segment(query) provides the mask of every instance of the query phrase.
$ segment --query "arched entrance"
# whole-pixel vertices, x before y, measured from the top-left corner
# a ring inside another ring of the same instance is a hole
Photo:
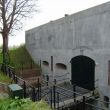
[[[94,88],[95,74],[95,61],[92,59],[86,56],[80,55],[81,56],[77,56],[71,59],[71,78],[72,84],[76,84],[76,85],[84,88],[90,90],[94,90],[95,86]]]

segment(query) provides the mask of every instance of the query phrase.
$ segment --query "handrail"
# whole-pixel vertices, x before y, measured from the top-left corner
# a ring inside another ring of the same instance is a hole
[[[68,79],[70,78],[65,78],[58,80],[57,78],[57,81],[63,81]]]
[[[9,65],[7,65],[9,68],[13,69],[15,68]]]
[[[46,94],[46,97],[49,103],[51,103],[49,99],[49,96],[48,98]]]
[[[82,96],[83,94],[76,92],[71,91],[73,90],[69,90],[65,88],[59,86],[55,84],[51,84],[53,83],[49,84],[49,87],[52,87],[54,85],[59,88],[63,90],[68,91],[72,93],[76,93],[78,95]],[[47,81],[43,80],[47,83],[49,82]],[[82,87],[76,86],[80,88]],[[88,91],[90,92],[89,89]],[[84,89],[83,87],[82,89]],[[86,88],[85,90],[87,90]]]
[[[61,77],[67,75],[68,73],[61,75],[56,75],[53,77]]]
[[[3,64],[5,63],[0,63],[1,64],[14,69],[15,68],[9,65]]]
[[[107,110],[106,109],[99,107],[96,106],[88,103],[85,103],[85,104],[93,107],[96,108],[103,110]]]
[[[66,93],[61,93],[57,91],[57,93],[67,97],[71,97],[74,98],[74,96],[73,95],[69,95]]]
[[[49,91],[45,93],[42,97],[42,98],[49,94],[51,92]]]
[[[64,101],[59,97],[59,99],[63,102],[64,106],[66,105]]]
[[[49,84],[49,86],[46,86],[46,89],[50,89],[51,87],[55,86],[56,88],[55,92],[59,94],[67,97],[71,97],[72,96],[73,98],[77,98],[73,96],[74,94],[81,96],[83,96],[85,95],[78,92],[70,90],[67,89],[59,86],[53,82],[51,83],[48,82],[50,81],[42,80],[45,82]],[[32,88],[38,89],[40,88],[37,88],[28,83],[29,82],[19,77],[15,74],[12,72],[10,73],[12,77],[13,74],[15,77],[16,78],[18,78],[16,79],[27,83],[26,84],[26,85],[23,86],[29,87],[28,86]],[[96,99],[92,98],[94,97],[89,97],[85,96],[85,98],[91,99],[90,98],[97,101],[105,103],[110,104],[109,102],[104,101]],[[106,109],[102,108],[101,108],[92,104],[86,103],[85,101],[85,104],[99,109],[104,110]],[[47,95],[51,92],[49,91],[45,92],[43,95],[42,93],[42,98],[46,96],[48,99],[50,97],[47,97]],[[3,65],[6,67],[10,69],[10,71],[11,71],[15,68],[9,65]],[[59,77],[67,75],[69,73],[65,73],[67,74],[61,75],[57,76],[59,75],[55,76],[55,77]],[[69,95],[66,93],[64,92],[66,91],[72,93],[73,95]],[[62,92],[60,92],[57,90],[58,88],[62,90],[64,91]],[[76,85],[78,87],[83,89],[85,88],[80,87]],[[59,97],[60,101],[62,100],[61,97]],[[5,84],[0,82],[1,84],[5,85]],[[96,82],[99,80],[97,79],[95,82]],[[62,102],[64,103],[64,99]],[[43,84],[41,83],[40,82],[41,85],[40,86]],[[66,79],[68,79],[67,77]],[[86,88],[85,90],[87,90]],[[89,90],[88,91],[89,93]],[[56,95],[55,96],[56,98]]]
[[[56,87],[61,88],[59,89],[65,90],[72,93],[76,93],[78,95],[83,96],[83,94],[76,92],[66,89],[62,87],[56,85]]]
[[[110,104],[110,102],[103,101],[101,100],[95,99],[92,97],[85,97],[89,99],[90,98],[91,99],[92,98],[94,100],[104,103]]]
[[[49,84],[49,87],[53,87],[51,86],[55,85],[54,82],[49,83],[49,81],[43,80],[45,82]],[[42,84],[41,83],[41,85],[42,85]]]
[[[83,90],[87,90],[88,92],[92,92],[91,91],[82,87],[76,85],[77,87],[83,89]]]
[[[42,89],[46,90],[51,88],[52,87],[54,86],[45,86],[47,87],[42,87]]]
[[[16,75],[14,76],[22,81],[26,81]]]

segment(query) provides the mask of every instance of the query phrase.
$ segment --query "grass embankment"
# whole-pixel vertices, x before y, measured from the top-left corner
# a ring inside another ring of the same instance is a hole
[[[26,49],[24,45],[22,46],[21,46],[17,48],[12,49],[9,51],[10,57],[10,65],[14,67],[16,68],[14,69],[23,69],[21,68],[25,69],[33,67],[35,67],[39,68],[40,67],[36,64],[34,62],[29,54]]]
[[[5,75],[1,72],[0,73],[0,82],[4,83],[8,83],[8,84],[12,82],[12,81],[9,77]]]
[[[5,100],[0,100],[0,110],[51,110],[47,103],[46,103],[43,101],[37,102],[33,102],[29,99],[3,99]]]
[[[40,67],[36,64],[34,62],[27,51],[24,45],[22,45],[22,46],[10,49],[9,51],[10,59],[10,65],[13,66],[16,70],[19,69],[17,70],[22,69],[28,69],[32,67],[34,67],[38,68]],[[2,53],[0,53],[0,62],[2,62]]]

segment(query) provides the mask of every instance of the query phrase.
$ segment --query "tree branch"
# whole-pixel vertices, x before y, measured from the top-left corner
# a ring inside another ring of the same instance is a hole
[[[11,18],[9,28],[10,31],[11,26],[12,26],[15,13],[16,7],[16,5],[17,1],[15,0],[13,5],[13,9]]]

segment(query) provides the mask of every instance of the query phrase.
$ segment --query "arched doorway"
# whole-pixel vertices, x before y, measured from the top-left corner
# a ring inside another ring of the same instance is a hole
[[[71,78],[72,84],[76,84],[76,85],[84,88],[90,90],[94,90],[95,86],[94,88],[95,74],[95,61],[92,59],[86,56],[80,55],[81,56],[77,56],[71,59]]]

